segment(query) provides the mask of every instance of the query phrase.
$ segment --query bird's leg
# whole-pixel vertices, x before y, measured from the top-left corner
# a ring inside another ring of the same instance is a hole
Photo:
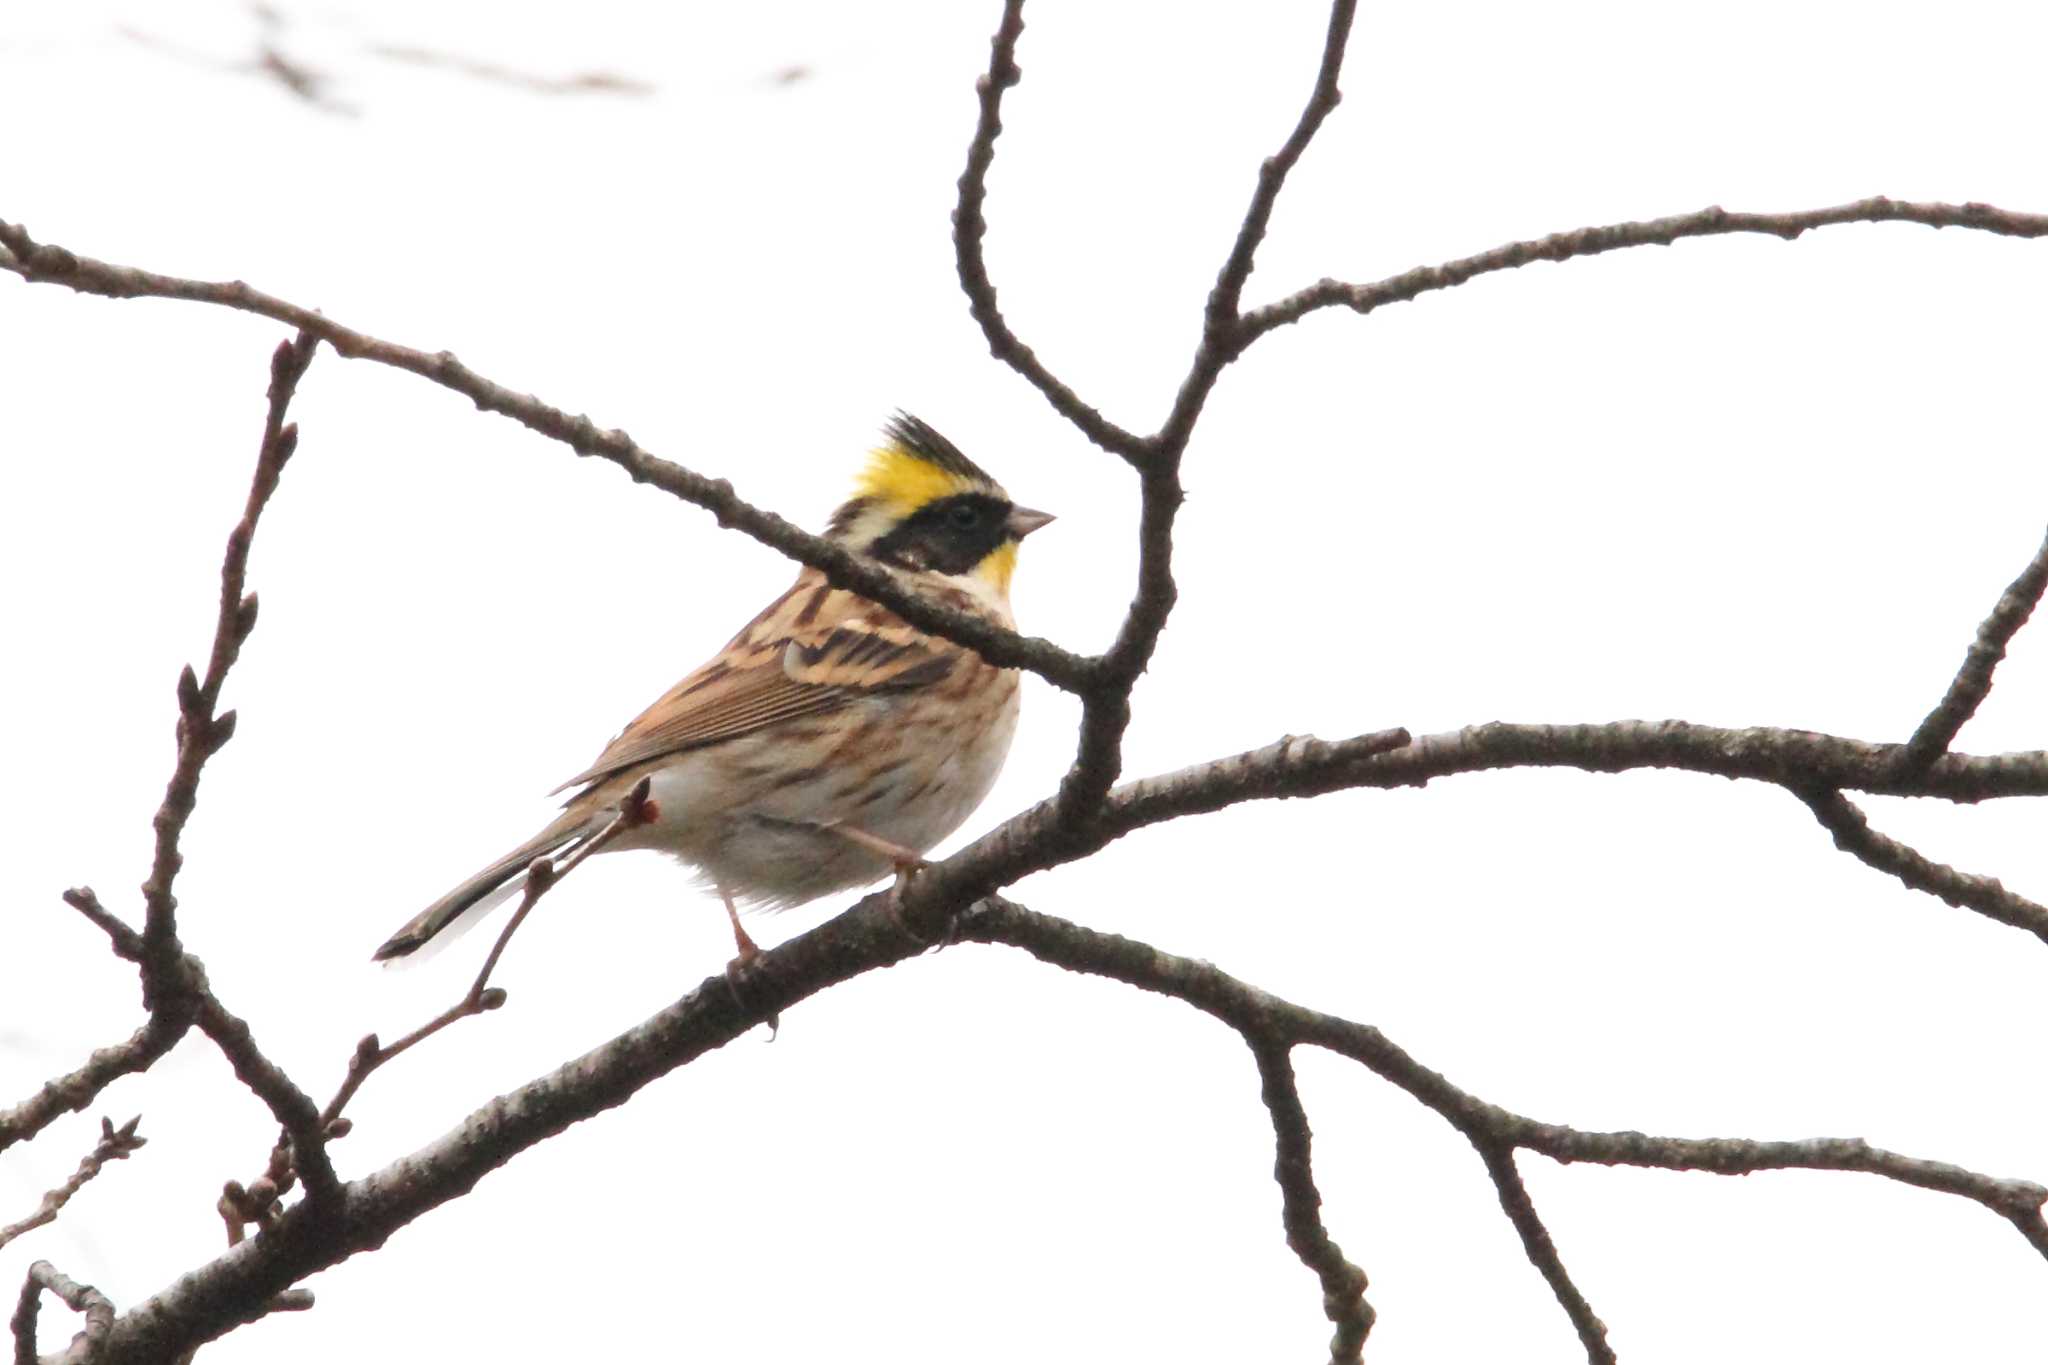
[[[896,874],[885,905],[898,928],[911,938],[930,947],[930,943],[910,927],[903,915],[902,899],[906,889],[916,873],[931,865],[915,851],[851,825],[833,821],[820,823],[820,827],[890,860]]]
[[[735,937],[737,956],[726,965],[725,974],[729,990],[736,1006],[743,1010],[747,1008],[741,993],[741,980],[754,961],[760,956],[760,950],[742,926],[733,897],[723,885],[719,884],[717,889],[729,919]],[[771,1031],[771,1042],[779,1032],[779,1015],[770,1015],[767,1021]]]
[[[736,941],[737,955],[728,966],[729,976],[735,969],[744,970],[761,952],[755,943],[743,928],[731,893],[721,884],[717,888],[729,920]]]

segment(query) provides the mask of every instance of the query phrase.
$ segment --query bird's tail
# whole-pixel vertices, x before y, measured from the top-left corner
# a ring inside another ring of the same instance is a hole
[[[584,839],[589,833],[587,815],[566,812],[538,834],[458,885],[411,919],[374,952],[373,960],[386,961],[410,955],[466,917],[470,924],[523,887],[526,871],[535,858],[550,855]]]

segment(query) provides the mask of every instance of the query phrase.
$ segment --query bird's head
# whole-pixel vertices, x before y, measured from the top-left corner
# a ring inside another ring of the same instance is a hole
[[[902,569],[979,577],[1000,593],[1007,593],[1021,539],[1054,519],[1049,514],[1016,505],[1000,485],[936,431],[917,418],[900,412],[884,428],[884,443],[874,450],[851,498],[834,513],[827,534],[849,548]]]

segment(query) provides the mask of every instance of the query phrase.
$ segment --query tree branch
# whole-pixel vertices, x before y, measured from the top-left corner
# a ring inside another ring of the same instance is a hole
[[[37,1210],[26,1218],[0,1229],[0,1248],[28,1232],[53,1222],[69,1200],[109,1162],[124,1159],[145,1144],[147,1140],[137,1135],[139,1115],[117,1129],[103,1117],[100,1139],[64,1184],[44,1194]]]
[[[1898,760],[1903,748],[1813,732],[1763,727],[1735,729],[1672,721],[1628,721],[1582,725],[1488,724],[1411,740],[1404,730],[1382,731],[1336,742],[1292,735],[1265,747],[1124,784],[1109,795],[1096,818],[1074,828],[1061,823],[1056,798],[1026,809],[952,857],[922,872],[905,898],[905,913],[917,931],[935,937],[945,908],[980,899],[1023,877],[1085,856],[1138,829],[1189,815],[1217,812],[1246,801],[1311,797],[1343,790],[1415,787],[1445,776],[1531,767],[1557,767],[1604,773],[1667,768],[1770,783],[1801,795],[1816,788],[1841,788],[1969,802],[1999,797],[2048,795],[2048,751],[1982,756],[1945,754],[1919,775],[1902,774]]]
[[[1669,245],[1683,238],[1757,232],[1793,241],[1810,229],[1849,223],[1910,222],[1937,228],[1958,227],[2023,238],[2048,235],[2048,215],[2010,212],[1982,203],[1951,204],[1898,201],[1879,196],[1831,207],[1779,214],[1735,213],[1716,206],[1683,215],[1584,228],[1509,243],[1472,256],[1414,269],[1370,284],[1354,284],[1328,279],[1244,315],[1241,333],[1245,343],[1324,308],[1342,306],[1364,315],[1386,304],[1409,301],[1423,294],[1456,287],[1482,275],[1514,269],[1542,260],[1560,261],[1644,245]]]
[[[1607,1329],[1573,1281],[1547,1229],[1536,1210],[1518,1170],[1511,1145],[1474,1138],[1475,1145],[1487,1167],[1504,1210],[1520,1238],[1529,1260],[1540,1272],[1570,1320],[1586,1350],[1590,1365],[1615,1365],[1617,1358],[1606,1338]]]
[[[1274,1126],[1276,1145],[1274,1176],[1282,1192],[1282,1218],[1287,1244],[1322,1283],[1324,1315],[1337,1327],[1329,1347],[1332,1365],[1358,1362],[1376,1315],[1364,1297],[1368,1279],[1362,1269],[1346,1259],[1325,1228],[1320,1215],[1322,1198],[1314,1180],[1311,1159],[1311,1132],[1286,1043],[1246,1035],[1260,1075],[1262,1100]]]
[[[2048,943],[2048,908],[2005,889],[1997,879],[1968,874],[1928,858],[1916,850],[1873,829],[1861,809],[1835,789],[1818,789],[1797,793],[1832,836],[1836,847],[1874,868],[1897,878],[1910,888],[1933,895],[1955,907],[1969,909],[1997,921],[2024,930]]]
[[[184,1036],[190,1020],[153,1015],[124,1042],[95,1050],[83,1065],[46,1082],[33,1097],[0,1112],[0,1151],[34,1136],[65,1113],[84,1110],[111,1082],[148,1069]]]
[[[1907,771],[1920,771],[1946,750],[1991,691],[1993,673],[2004,658],[2008,644],[2029,619],[2048,587],[2048,538],[2044,541],[2030,562],[2004,592],[1988,617],[1982,622],[1963,661],[1941,701],[1923,720],[1907,743],[1901,761]]]
[[[721,526],[735,529],[797,561],[819,569],[831,581],[887,607],[919,629],[965,645],[995,664],[1025,669],[1068,691],[1080,691],[1094,681],[1096,663],[1043,639],[1021,635],[925,597],[879,563],[852,553],[738,497],[729,482],[700,475],[643,450],[623,431],[601,429],[586,416],[573,417],[531,395],[516,393],[474,372],[446,351],[431,353],[388,342],[338,324],[321,313],[258,291],[240,281],[210,282],[178,278],[99,261],[54,245],[35,243],[20,225],[0,221],[0,268],[31,282],[59,284],[79,292],[114,298],[156,297],[213,304],[283,321],[332,345],[339,354],[406,370],[470,398],[479,409],[499,413],[582,454],[606,459],[634,478],[711,512]]]
[[[963,940],[1007,944],[1067,970],[1104,977],[1185,1002],[1245,1035],[1294,1046],[1311,1044],[1352,1059],[1429,1107],[1474,1142],[1532,1150],[1560,1161],[1732,1174],[1797,1169],[1861,1172],[1974,1201],[2012,1223],[2043,1258],[2048,1261],[2048,1226],[2040,1217],[2048,1188],[2030,1181],[1991,1177],[1953,1165],[1875,1148],[1859,1139],[1830,1138],[1774,1142],[1739,1139],[1689,1139],[1652,1136],[1637,1132],[1588,1132],[1535,1120],[1470,1095],[1412,1057],[1375,1028],[1297,1006],[1228,975],[1210,964],[1169,954],[1142,942],[1105,934],[992,897],[961,914],[954,932]]]
[[[623,1103],[642,1087],[844,980],[916,955],[927,946],[904,931],[883,890],[815,930],[761,954],[749,969],[744,993],[734,992],[724,974],[714,975],[673,1005],[609,1042],[478,1109],[440,1140],[344,1187],[332,1218],[310,1218],[305,1203],[285,1210],[261,1237],[245,1241],[122,1315],[99,1359],[103,1365],[162,1361],[269,1312],[272,1299],[306,1276],[374,1246],[427,1212],[466,1193],[485,1175],[572,1124]]]
[[[79,1283],[60,1273],[48,1261],[36,1261],[28,1270],[11,1324],[14,1337],[16,1365],[37,1365],[36,1333],[40,1293],[46,1290],[54,1294],[74,1310],[86,1316],[86,1326],[83,1338],[83,1360],[94,1362],[108,1338],[114,1323],[115,1311],[111,1302],[92,1286]]]
[[[1172,568],[1175,523],[1185,496],[1180,476],[1183,457],[1200,415],[1221,374],[1256,336],[1245,329],[1238,307],[1285,180],[1341,99],[1338,83],[1355,14],[1355,0],[1333,0],[1316,79],[1295,126],[1277,152],[1262,163],[1251,199],[1206,303],[1202,336],[1166,419],[1137,462],[1142,477],[1136,594],[1111,647],[1101,658],[1103,685],[1082,694],[1084,706],[1076,759],[1061,784],[1058,799],[1059,821],[1074,827],[1104,799],[1122,770],[1121,742],[1131,720],[1130,695],[1152,657],[1179,595]]]
[[[992,43],[988,72],[977,80],[978,120],[959,185],[953,224],[956,269],[973,318],[980,326],[992,354],[1039,390],[1052,406],[1095,444],[1138,467],[1148,457],[1145,442],[1107,418],[1048,370],[1014,332],[1001,312],[984,257],[986,181],[1002,126],[1000,114],[1004,93],[1022,78],[1014,54],[1023,29],[1023,0],[1005,0],[1002,17]]]
[[[176,939],[173,882],[183,862],[178,843],[196,804],[198,784],[206,761],[233,737],[235,712],[216,714],[221,689],[258,617],[256,597],[244,595],[248,557],[258,521],[297,442],[297,427],[286,424],[283,416],[318,343],[303,330],[295,341],[282,342],[273,355],[266,418],[257,464],[241,519],[231,531],[223,561],[216,627],[203,682],[188,664],[181,675],[177,689],[180,711],[176,764],[154,823],[156,840],[151,869],[143,886],[146,914],[142,933],[145,1005],[155,1010],[181,955]],[[0,240],[12,249],[15,243],[0,234]]]

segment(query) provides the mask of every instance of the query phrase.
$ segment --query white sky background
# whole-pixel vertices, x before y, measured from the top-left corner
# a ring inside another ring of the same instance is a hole
[[[1689,243],[1513,272],[1363,318],[1333,312],[1265,340],[1220,385],[1188,458],[1178,612],[1139,696],[1127,770],[1146,774],[1297,733],[1668,716],[1901,739],[1938,697],[1978,622],[2039,542],[2048,498],[2038,411],[2047,245],[1898,225]],[[14,13],[0,42],[0,215],[78,251],[181,275],[240,278],[389,339],[441,349],[817,526],[891,408],[922,414],[1060,523],[1029,544],[1016,596],[1024,626],[1081,649],[1105,643],[1130,593],[1132,480],[988,355],[955,284],[947,225],[996,4],[287,7],[282,42],[358,113],[326,114],[243,72],[259,26],[240,6],[89,3]],[[1282,1243],[1269,1128],[1246,1050],[1193,1011],[986,947],[958,947],[846,984],[526,1156],[371,1254],[312,1280],[319,1308],[240,1331],[203,1361],[587,1357],[1316,1360],[1328,1336],[1315,1281]],[[1544,1119],[1682,1135],[1851,1136],[2002,1175],[2048,1178],[2041,945],[1852,863],[1782,791],[1697,777],[1529,772],[1259,807],[1144,833],[1014,890],[1025,904],[1204,959],[1300,1002],[1374,1024],[1460,1085]],[[363,1032],[400,1033],[461,992],[489,935],[404,974],[373,970],[368,951],[420,905],[547,818],[543,794],[785,583],[790,566],[692,510],[413,378],[322,352],[293,408],[303,436],[253,555],[264,616],[227,691],[241,730],[208,770],[180,884],[183,935],[273,1056],[324,1097]],[[1338,112],[1289,187],[1247,297],[1257,303],[1324,275],[1363,280],[1554,230],[1700,208],[1811,208],[1873,193],[2048,209],[2040,130],[2041,17],[2025,5],[1366,5]],[[6,588],[0,1103],[135,1025],[135,976],[56,895],[81,882],[132,915],[171,749],[174,676],[208,642],[222,545],[247,487],[278,324],[189,304],[102,301],[0,279],[0,578]],[[989,260],[1014,325],[1082,394],[1141,431],[1163,415],[1257,165],[1291,126],[1316,61],[1323,5],[1086,5],[1034,2],[991,184]],[[1522,1161],[1535,1200],[1625,1360],[2039,1360],[2048,1270],[2005,1223],[1976,1206],[1852,1174],[1685,1177]],[[1298,1053],[1330,1231],[1372,1278],[1374,1360],[1583,1359],[1467,1145],[1432,1115],[1355,1067]],[[335,1158],[352,1178],[439,1136],[479,1104],[665,1006],[730,956],[723,916],[671,863],[638,854],[587,865],[528,921],[497,977],[512,999],[373,1078]],[[259,1172],[273,1125],[199,1038],[0,1163],[0,1223],[20,1215],[88,1149],[98,1114],[141,1114],[150,1145],[0,1257],[0,1286],[42,1256],[129,1306],[220,1250],[219,1182]],[[2038,805],[1876,802],[1878,826],[2033,895],[2048,893]],[[1077,708],[1033,684],[1016,753],[966,839],[1049,791],[1067,760]],[[2048,639],[2024,633],[1963,749],[2048,744]],[[432,48],[547,76],[602,69],[651,83],[649,97],[549,96],[373,55],[373,44]],[[851,895],[754,924],[777,942],[844,908]]]

